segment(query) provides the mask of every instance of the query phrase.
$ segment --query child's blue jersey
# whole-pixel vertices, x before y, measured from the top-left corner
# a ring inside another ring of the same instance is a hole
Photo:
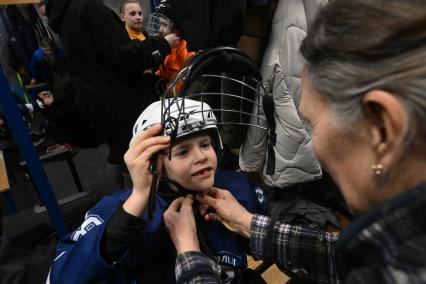
[[[53,283],[69,284],[84,283],[135,283],[134,274],[142,275],[142,283],[175,283],[175,276],[174,272],[176,253],[174,246],[165,228],[163,221],[163,214],[170,204],[157,194],[156,207],[152,221],[147,222],[146,226],[139,237],[121,259],[111,265],[104,261],[100,253],[100,243],[105,229],[110,219],[116,210],[130,195],[132,189],[127,189],[105,197],[87,213],[84,221],[78,229],[62,239],[57,249],[57,254],[52,264],[48,282]],[[202,232],[205,240],[210,250],[226,273],[224,282],[228,283],[237,278],[241,272],[245,270],[247,265],[246,258],[248,251],[248,240],[227,230],[220,222],[206,222]],[[266,195],[260,187],[256,186],[245,176],[226,169],[217,171],[215,178],[215,186],[220,188],[229,190],[235,197],[249,212],[262,214],[266,213],[267,203]]]

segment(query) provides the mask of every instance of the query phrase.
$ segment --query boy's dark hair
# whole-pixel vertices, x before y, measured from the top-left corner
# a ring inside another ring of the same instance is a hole
[[[124,12],[124,8],[126,4],[135,3],[135,4],[139,4],[141,7],[142,9],[142,6],[139,0],[122,0],[122,1],[119,7],[119,14],[122,14]]]

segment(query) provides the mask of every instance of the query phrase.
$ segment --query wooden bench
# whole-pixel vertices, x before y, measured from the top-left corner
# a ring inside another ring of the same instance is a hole
[[[70,149],[66,148],[68,149],[64,149],[56,151],[39,156],[40,161],[47,161],[55,159],[65,159],[68,165],[73,178],[73,180],[77,188],[78,192],[83,192],[84,190],[79,176],[74,163],[73,160],[73,155]],[[20,165],[26,167],[26,162],[21,160]]]
[[[3,152],[4,151],[0,150],[0,193],[4,192],[9,190],[9,184],[5,162]]]
[[[17,212],[17,207],[10,190],[10,186],[8,178],[7,172],[4,155],[2,150],[0,150],[0,194],[3,195],[4,199],[4,203],[7,214],[13,214]]]

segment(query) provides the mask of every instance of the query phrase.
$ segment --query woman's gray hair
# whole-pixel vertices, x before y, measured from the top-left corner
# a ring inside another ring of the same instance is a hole
[[[364,94],[370,90],[376,89],[390,92],[398,98],[405,106],[409,115],[409,125],[410,135],[408,143],[412,143],[414,139],[426,140],[426,0],[334,0],[321,10],[301,47],[301,53],[305,60],[307,72],[315,89],[322,95],[327,98],[336,114],[344,121],[349,124],[355,123],[363,115],[362,100]]]

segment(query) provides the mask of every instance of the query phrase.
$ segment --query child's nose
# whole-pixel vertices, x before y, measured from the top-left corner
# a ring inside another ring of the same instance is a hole
[[[204,149],[198,148],[197,148],[194,155],[195,155],[195,159],[196,163],[203,162],[207,159],[207,155],[206,154],[203,150]]]

